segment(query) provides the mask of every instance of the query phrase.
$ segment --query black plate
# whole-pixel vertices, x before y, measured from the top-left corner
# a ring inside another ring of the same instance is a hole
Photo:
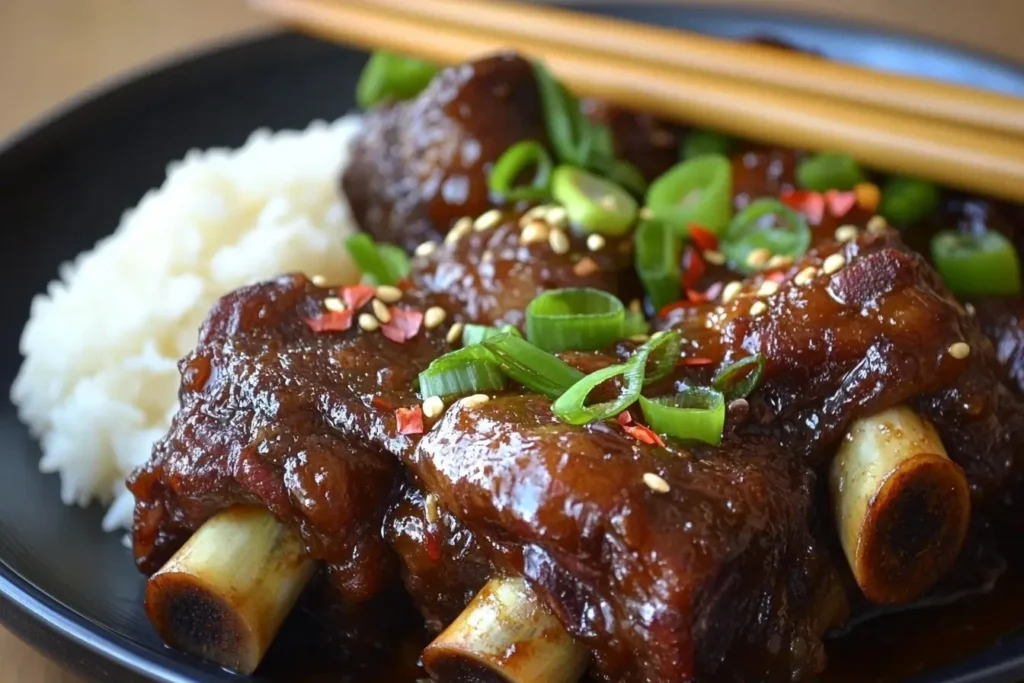
[[[23,133],[0,152],[0,217],[5,229],[0,256],[0,272],[5,272],[5,291],[0,300],[0,387],[9,387],[20,362],[16,341],[28,315],[30,298],[55,276],[59,263],[90,247],[117,224],[122,211],[163,180],[166,162],[182,157],[189,148],[242,144],[250,131],[259,127],[302,127],[315,118],[337,117],[351,108],[354,82],[365,56],[295,35],[284,34],[238,43],[135,77],[88,97]],[[60,505],[57,478],[37,473],[39,451],[5,398],[0,409],[0,620],[42,651],[86,677],[98,680],[193,681],[211,682],[243,679],[189,660],[162,646],[140,608],[142,582],[118,536],[100,533],[100,509],[73,510]],[[1024,96],[1024,70],[959,50],[877,31],[777,15],[625,6],[605,12],[727,36],[773,35],[819,51],[832,58],[970,83]],[[921,681],[951,683],[1011,681],[1024,677],[1024,638]]]

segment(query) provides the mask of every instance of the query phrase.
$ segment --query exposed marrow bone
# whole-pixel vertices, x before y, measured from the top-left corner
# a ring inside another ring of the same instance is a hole
[[[151,620],[165,642],[175,648],[244,674],[253,673],[272,640],[314,572],[315,562],[308,557],[301,540],[267,511],[260,508],[240,507],[230,509],[207,521],[146,585],[146,607]]]
[[[479,592],[457,619],[423,651],[423,664],[434,679],[445,683],[469,681],[493,681],[503,683],[575,683],[586,670],[589,652],[573,640],[555,616],[542,603],[525,578],[494,578]]]
[[[852,425],[831,465],[830,488],[840,540],[854,576],[865,597],[876,603],[900,603],[915,599],[932,587],[950,568],[961,548],[970,518],[970,499],[967,481],[960,467],[950,460],[934,427],[908,407],[900,406],[857,421]]]

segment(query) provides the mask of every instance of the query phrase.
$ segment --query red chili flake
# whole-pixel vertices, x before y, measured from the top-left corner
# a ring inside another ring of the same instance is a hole
[[[425,546],[428,556],[432,561],[436,561],[440,560],[442,554],[441,549],[441,540],[438,534],[431,531],[425,534]]]
[[[645,426],[639,425],[624,425],[623,428],[625,432],[642,442],[651,445],[657,445],[661,447],[665,446],[663,440],[654,432]]]
[[[366,285],[355,285],[342,288],[340,293],[342,299],[349,308],[353,310],[358,310],[372,299],[376,292],[376,288]]]
[[[714,250],[718,249],[719,243],[717,235],[711,231],[696,224],[690,224],[689,231],[694,245],[702,251]]]
[[[845,192],[836,190],[829,190],[824,195],[825,201],[831,214],[837,218],[841,218],[847,215],[858,202],[856,192],[850,191]]]
[[[394,411],[394,406],[384,399],[378,396],[374,396],[371,402],[373,406],[379,410],[384,411]]]
[[[819,224],[822,220],[824,216],[825,206],[825,198],[819,193],[811,191],[801,190],[790,190],[780,193],[780,200],[789,207],[804,214],[812,224]]]
[[[399,408],[395,409],[396,418],[397,420],[398,432],[403,435],[420,434],[424,432],[422,407],[418,405],[411,408]]]
[[[396,343],[402,343],[416,336],[420,330],[424,316],[423,312],[413,309],[402,309],[392,306],[389,310],[391,318],[389,322],[381,326],[381,331],[387,338]]]
[[[775,282],[779,284],[784,283],[787,279],[786,274],[784,270],[777,270],[768,273],[762,274],[764,278]]]
[[[680,360],[678,364],[679,367],[696,367],[709,365],[715,362],[713,359],[705,357],[693,357]]]
[[[619,425],[623,426],[627,425],[631,423],[633,419],[631,414],[627,409],[619,414],[616,418]]]
[[[687,300],[692,303],[703,303],[708,301],[709,299],[708,295],[704,292],[699,291],[697,290],[687,289],[686,294]]]
[[[331,311],[320,314],[318,317],[305,319],[306,324],[316,333],[327,332],[340,332],[348,330],[351,327],[353,319],[353,310],[349,308],[342,311]]]
[[[693,288],[704,274],[706,269],[705,263],[698,252],[693,249],[688,249],[685,256],[685,270],[682,279],[683,288],[688,290]]]
[[[684,299],[684,300],[677,301],[666,305],[659,311],[659,316],[663,318],[668,317],[669,314],[676,310],[689,306],[690,302]]]

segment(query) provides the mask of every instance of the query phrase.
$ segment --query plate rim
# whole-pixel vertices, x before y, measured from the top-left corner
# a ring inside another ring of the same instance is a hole
[[[157,683],[184,683],[223,680],[201,671],[202,664],[165,647],[162,651],[141,645],[129,637],[87,617],[37,586],[32,580],[13,569],[0,554],[0,623],[19,639],[50,660],[80,675],[89,675],[87,664],[76,670],[54,652],[66,642],[83,649],[115,670],[110,673],[129,673],[141,680]],[[300,34],[294,31],[271,28],[255,30],[209,42],[131,67],[103,80],[50,107],[0,139],[0,164],[18,163],[18,157],[77,126],[85,125],[97,114],[159,86],[165,81],[180,79],[210,60],[226,60]],[[835,29],[852,28],[880,37],[888,36],[938,48],[948,53],[996,64],[1024,78],[1024,62],[909,30],[890,29],[864,21],[821,16],[812,11],[721,6],[703,3],[680,9],[646,2],[635,5],[619,0],[600,7],[654,7],[677,11],[736,14],[749,21],[783,21],[803,27]],[[949,679],[947,683],[991,682],[1024,672],[1024,647],[1017,654]],[[20,619],[36,628],[38,635],[28,636],[29,628],[14,625]],[[235,675],[238,681],[256,680]],[[49,636],[50,643],[42,643],[44,636]]]

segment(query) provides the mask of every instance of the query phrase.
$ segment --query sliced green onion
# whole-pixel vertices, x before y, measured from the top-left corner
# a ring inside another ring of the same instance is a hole
[[[732,214],[732,168],[729,159],[721,155],[713,154],[698,157],[676,165],[652,183],[646,195],[646,206],[654,212],[655,217],[663,221],[684,239],[688,236],[690,224],[698,224],[720,235],[724,231]]]
[[[585,166],[625,189],[635,196],[643,197],[648,188],[648,184],[641,171],[633,163],[608,155],[595,153]]]
[[[811,234],[805,216],[784,205],[781,201],[770,198],[762,198],[752,202],[732,220],[721,244],[721,249],[736,268],[748,273],[760,270],[748,264],[747,259],[755,249],[766,249],[771,256],[788,256],[795,259],[801,257],[810,246]]]
[[[672,358],[672,346],[675,342],[675,357],[678,358],[678,345],[680,338],[679,333],[666,333],[657,335],[636,350],[626,363],[607,367],[583,377],[557,399],[552,406],[552,412],[560,420],[570,424],[579,425],[616,416],[635,402],[640,396],[640,392],[644,384],[646,367],[650,355],[664,346],[668,346],[664,353]],[[624,376],[624,384],[618,396],[610,401],[589,406],[585,405],[589,394],[600,384],[619,375]],[[655,372],[659,372],[664,368],[658,360]]]
[[[379,282],[376,284],[393,284],[405,278],[409,275],[411,268],[411,263],[408,254],[400,247],[390,244],[378,244],[377,246],[379,255],[384,262],[388,270],[389,278],[388,282]]]
[[[363,278],[366,284],[375,285],[393,285],[408,272],[408,260],[403,251],[401,254],[406,263],[404,273],[399,275],[403,267],[396,253],[402,250],[390,245],[378,245],[366,233],[359,233],[347,239],[345,245],[351,257],[363,274]],[[391,247],[385,251],[384,246]]]
[[[542,62],[535,61],[533,67],[548,135],[558,159],[564,162],[583,163],[578,154],[577,138],[574,129],[574,123],[580,115],[578,104]]]
[[[543,201],[550,197],[550,186],[553,167],[552,159],[543,145],[535,141],[521,141],[508,148],[495,163],[489,178],[489,185],[491,192],[509,201],[517,201],[526,200]],[[532,169],[533,175],[528,185],[516,185],[521,175]]]
[[[648,352],[651,359],[652,367],[646,371],[644,383],[646,385],[659,381],[671,374],[678,364],[681,352],[682,336],[678,331],[671,330],[657,332],[652,339],[647,343],[650,348]]]
[[[823,192],[830,190],[850,191],[859,183],[865,181],[865,176],[859,165],[850,155],[837,153],[820,153],[812,156],[801,161],[796,170],[796,178],[798,186],[812,191]]]
[[[606,292],[591,288],[566,288],[544,292],[533,299],[526,308],[526,337],[530,342],[547,351],[554,353],[573,350],[596,350],[604,348],[622,338],[625,310],[620,299]]]
[[[727,400],[733,400],[739,398],[745,398],[757,388],[761,381],[766,365],[766,357],[762,354],[754,354],[738,361],[719,371],[712,380],[712,387],[724,394]]]
[[[719,132],[706,130],[691,130],[686,135],[681,145],[680,156],[684,161],[698,157],[712,154],[726,156],[730,154],[732,146],[732,139],[727,135]]]
[[[432,362],[418,377],[420,393],[423,398],[434,396],[443,397],[455,395],[463,395],[501,390],[506,386],[506,377],[491,353],[482,347],[477,346],[460,349],[444,355]]]
[[[373,53],[361,74],[357,85],[356,98],[359,106],[366,109],[388,99],[399,100],[411,99],[420,93],[429,83],[439,70],[436,65],[417,59],[382,50]]]
[[[680,255],[681,239],[660,220],[653,219],[642,221],[636,232],[634,243],[636,268],[640,279],[649,298],[655,309],[659,310],[668,304],[677,301],[681,298],[680,265]]]
[[[649,325],[642,313],[634,311],[627,310],[625,315],[622,334],[622,338],[628,338],[636,336],[649,334]]]
[[[470,348],[485,348],[492,353],[504,373],[510,378],[528,389],[555,399],[585,376],[582,373],[555,356],[533,345],[516,334],[507,332],[485,338],[479,346]]]
[[[726,415],[725,398],[722,393],[716,390],[702,387],[693,387],[675,396],[650,399],[641,396],[639,400],[645,419],[652,431],[685,440],[695,440],[714,445],[721,444]]]
[[[587,233],[595,232],[611,236],[625,235],[633,224],[638,212],[638,205],[631,195],[616,184],[576,167],[562,165],[555,169],[552,176],[551,191],[555,201],[564,206],[572,224]]]
[[[942,231],[931,240],[931,252],[933,261],[944,282],[954,294],[962,296],[989,296],[1017,294],[1021,292],[1021,277],[1019,257],[1012,243],[998,231],[988,231],[981,235],[952,231]]]
[[[906,177],[892,177],[885,184],[882,190],[878,213],[884,217],[891,223],[900,227],[909,227],[924,219],[938,208],[941,200],[941,190],[934,184],[923,180]]]
[[[468,324],[463,327],[462,342],[463,346],[470,346],[482,343],[485,339],[505,333],[510,333],[522,337],[519,331],[514,325],[505,325],[500,328],[496,327],[472,324]]]

